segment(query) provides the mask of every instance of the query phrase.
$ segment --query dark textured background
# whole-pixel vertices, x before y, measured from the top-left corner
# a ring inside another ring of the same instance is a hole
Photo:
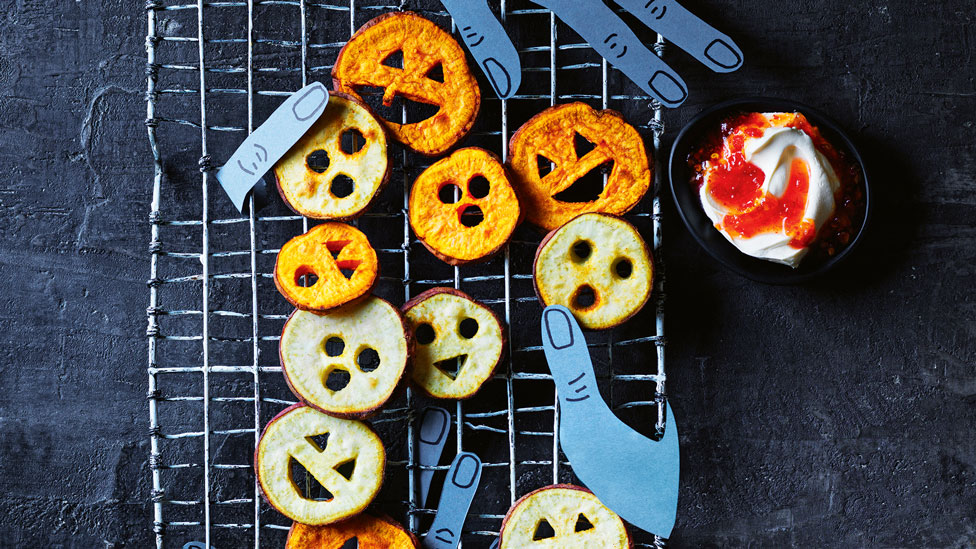
[[[679,52],[667,55],[693,88],[688,104],[666,115],[668,142],[681,123],[709,103],[738,95],[779,95],[815,105],[841,121],[864,150],[878,201],[870,237],[844,271],[826,280],[798,287],[763,287],[722,270],[697,247],[668,208],[665,245],[668,264],[668,392],[682,427],[682,489],[673,546],[872,546],[966,547],[976,545],[976,319],[973,284],[976,268],[976,87],[974,18],[970,2],[730,2],[695,0],[685,4],[736,38],[747,54],[746,66],[733,77],[715,77]],[[145,14],[138,2],[3,2],[0,38],[0,166],[8,178],[0,187],[0,300],[0,547],[149,547],[150,536],[145,318],[151,164],[144,125]]]

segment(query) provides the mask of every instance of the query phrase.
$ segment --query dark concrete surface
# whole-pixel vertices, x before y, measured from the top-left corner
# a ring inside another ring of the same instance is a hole
[[[841,121],[864,149],[878,202],[869,240],[841,273],[797,288],[760,286],[721,269],[687,235],[669,206],[666,228],[668,283],[668,392],[682,427],[682,487],[674,547],[971,547],[976,545],[976,307],[976,125],[976,17],[969,2],[804,2],[693,0],[685,4],[734,36],[747,54],[746,66],[735,77],[714,77],[678,51],[667,54],[694,89],[688,104],[666,115],[668,142],[682,123],[707,104],[730,96],[762,94],[792,98],[819,107]],[[0,342],[0,547],[150,547],[150,527],[145,319],[151,164],[145,129],[145,14],[141,2],[97,2],[3,2],[0,36],[0,165],[8,178],[0,187]]]

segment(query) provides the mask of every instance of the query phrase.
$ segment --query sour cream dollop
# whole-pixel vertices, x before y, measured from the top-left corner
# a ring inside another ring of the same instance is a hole
[[[735,128],[726,138],[721,153],[703,164],[705,171],[704,182],[699,191],[704,211],[715,226],[734,246],[747,255],[797,268],[820,229],[831,217],[835,208],[835,194],[840,190],[840,181],[830,162],[816,147],[810,136],[801,129],[791,126],[800,115],[792,113],[756,113],[748,121]]]

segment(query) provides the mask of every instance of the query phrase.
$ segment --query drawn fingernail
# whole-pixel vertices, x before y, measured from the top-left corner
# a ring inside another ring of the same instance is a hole
[[[456,486],[463,489],[469,488],[476,480],[480,465],[477,459],[469,455],[461,455],[456,464],[455,470],[452,479],[452,483]]]
[[[666,103],[670,105],[677,105],[684,101],[687,97],[688,92],[682,83],[673,76],[663,71],[657,71],[648,82],[649,87]]]
[[[321,107],[323,107],[328,99],[328,94],[323,86],[317,86],[308,90],[297,101],[292,108],[293,113],[297,120],[302,121],[306,120],[318,113]]]
[[[715,39],[705,48],[704,55],[711,61],[722,68],[731,69],[738,67],[742,63],[742,59],[738,52],[730,45],[720,39]]]
[[[571,346],[573,343],[573,334],[571,322],[566,312],[558,309],[547,309],[545,312],[545,319],[548,336],[553,347],[558,350]]]
[[[511,87],[511,79],[509,74],[505,67],[494,58],[488,58],[483,61],[483,66],[496,91],[501,98],[507,98]]]

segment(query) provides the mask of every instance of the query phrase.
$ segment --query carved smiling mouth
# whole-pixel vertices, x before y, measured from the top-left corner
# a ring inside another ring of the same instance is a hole
[[[461,354],[454,357],[434,362],[434,366],[453,380],[455,380],[460,370],[464,365],[468,354]]]

